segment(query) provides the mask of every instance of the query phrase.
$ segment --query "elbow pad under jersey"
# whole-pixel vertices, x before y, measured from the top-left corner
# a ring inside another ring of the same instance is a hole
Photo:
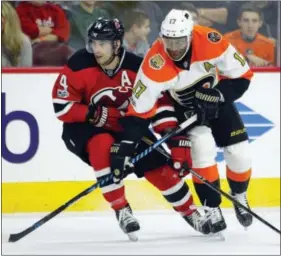
[[[245,93],[248,88],[250,84],[250,80],[249,80],[245,78],[237,78],[235,79],[223,79],[219,81],[215,88],[219,90],[222,94],[226,103],[231,103],[240,98]]]

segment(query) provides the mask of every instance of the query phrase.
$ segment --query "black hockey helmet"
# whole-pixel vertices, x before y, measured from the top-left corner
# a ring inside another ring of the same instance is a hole
[[[90,43],[94,40],[108,40],[112,41],[116,40],[120,40],[122,45],[124,34],[124,27],[123,25],[117,18],[111,19],[100,17],[88,27],[87,34],[87,42],[86,47],[89,52],[93,52],[89,46]]]

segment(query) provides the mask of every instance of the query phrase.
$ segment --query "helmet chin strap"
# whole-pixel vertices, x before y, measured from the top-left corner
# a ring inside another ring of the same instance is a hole
[[[107,63],[102,64],[103,67],[107,66],[112,63],[116,56],[117,58],[118,54],[117,52],[116,54],[116,50],[117,46],[116,43],[114,46],[114,40],[112,43],[113,51],[113,53],[110,58],[105,62]]]
[[[112,63],[115,58],[117,55],[116,54],[112,54],[112,56],[103,64],[102,65],[103,67],[107,66]]]

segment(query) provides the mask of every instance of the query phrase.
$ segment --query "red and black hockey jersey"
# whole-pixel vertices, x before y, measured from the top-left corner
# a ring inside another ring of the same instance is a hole
[[[93,54],[87,52],[86,49],[82,49],[74,54],[69,60],[58,77],[55,83],[52,94],[55,113],[58,118],[59,119],[64,122],[84,122],[88,110],[88,106],[90,103],[103,105],[104,106],[115,107],[121,110],[126,110],[129,103],[129,98],[132,93],[132,88],[135,80],[136,74],[142,62],[142,58],[123,50],[120,63],[112,76],[109,76],[97,63]]]
[[[53,103],[55,113],[58,119],[66,123],[77,122],[85,122],[89,103],[113,107],[126,111],[129,104],[129,99],[132,93],[132,89],[136,76],[143,59],[129,52],[123,51],[119,66],[113,76],[109,76],[97,63],[93,54],[88,53],[85,48],[74,54],[69,60],[56,80],[52,93]],[[159,132],[167,126],[175,126],[177,121],[174,117],[174,109],[171,105],[169,98],[163,95],[158,106],[157,114],[152,121],[152,125],[155,131]]]

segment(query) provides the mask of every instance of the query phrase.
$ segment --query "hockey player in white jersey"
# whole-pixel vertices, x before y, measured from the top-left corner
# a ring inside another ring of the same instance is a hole
[[[161,38],[156,40],[146,55],[137,76],[134,86],[132,100],[125,117],[121,121],[127,135],[119,145],[119,154],[112,159],[112,168],[122,171],[127,161],[133,154],[135,145],[139,142],[148,125],[156,126],[169,119],[171,120],[170,126],[166,131],[174,128],[196,112],[199,116],[196,127],[187,132],[191,143],[192,168],[215,186],[220,186],[219,172],[215,159],[217,150],[216,146],[223,148],[226,165],[226,174],[232,196],[242,204],[248,206],[246,194],[251,175],[251,159],[247,132],[235,106],[234,101],[240,98],[248,88],[253,74],[243,56],[218,32],[212,28],[194,25],[190,14],[186,11],[173,9],[167,15],[161,26]],[[208,207],[211,216],[210,220],[213,234],[227,228],[220,208],[221,196],[212,190],[200,180],[193,176],[193,181],[201,203]],[[252,224],[252,216],[244,210],[234,205],[236,215],[240,223],[245,227]],[[158,110],[159,100],[163,94],[169,96],[171,103],[170,107]],[[161,111],[163,119],[157,121],[157,125],[152,120]],[[182,166],[177,166],[180,170]]]

